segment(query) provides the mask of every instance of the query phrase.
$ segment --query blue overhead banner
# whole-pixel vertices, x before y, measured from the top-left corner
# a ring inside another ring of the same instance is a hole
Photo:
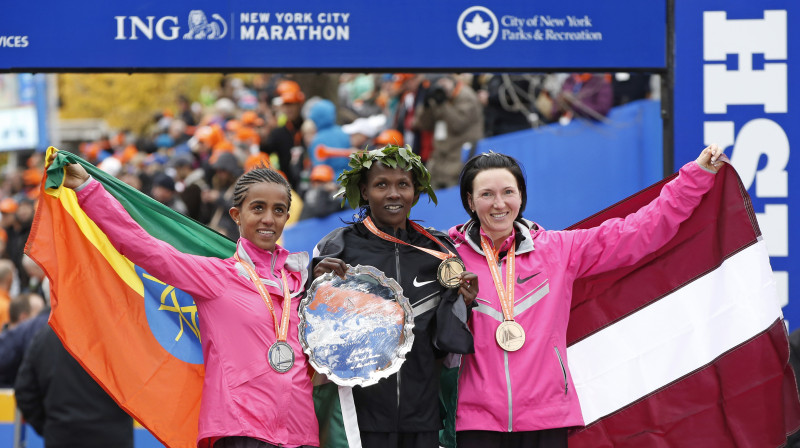
[[[800,62],[800,3],[794,0],[675,0],[675,87],[674,91],[675,119],[675,163],[698,153],[702,145],[716,143],[724,147],[753,201],[753,206],[768,249],[780,299],[791,328],[800,328],[800,238],[789,230],[798,226],[800,215],[800,160],[790,158],[791,144],[800,144],[800,92],[797,88],[797,67]]]
[[[666,65],[666,0],[572,0],[568,2],[533,2],[526,0],[480,2],[412,0],[397,2],[311,0],[296,2],[234,0],[223,2],[206,0],[180,1],[143,0],[134,2],[41,0],[16,2],[0,14],[0,71],[141,70],[289,70],[407,69],[424,70],[473,69],[499,70],[522,69],[601,69],[624,68],[663,69]]]

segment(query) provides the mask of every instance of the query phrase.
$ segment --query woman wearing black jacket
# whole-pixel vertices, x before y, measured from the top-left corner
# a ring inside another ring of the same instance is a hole
[[[469,353],[473,351],[472,337],[466,325],[466,305],[473,301],[478,291],[477,277],[465,271],[455,281],[455,287],[446,288],[436,278],[442,260],[421,249],[454,255],[456,251],[446,234],[430,229],[425,229],[408,219],[412,207],[417,201],[421,192],[427,192],[435,202],[429,181],[430,175],[410,148],[391,145],[383,148],[351,156],[351,170],[345,171],[339,179],[347,199],[353,208],[361,208],[360,219],[350,225],[334,230],[320,241],[315,249],[311,267],[314,278],[330,271],[344,277],[347,265],[370,265],[382,271],[400,284],[414,311],[414,343],[399,372],[369,387],[353,386],[352,395],[362,447],[368,448],[435,448],[439,446],[438,432],[442,427],[439,404],[438,362],[448,353]]]

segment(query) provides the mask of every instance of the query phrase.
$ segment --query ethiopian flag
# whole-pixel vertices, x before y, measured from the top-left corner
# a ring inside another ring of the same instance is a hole
[[[165,445],[172,448],[196,447],[200,401],[204,371],[199,328],[202,323],[192,297],[152,276],[116,251],[106,236],[80,208],[74,191],[62,187],[65,163],[79,163],[123,205],[134,220],[153,236],[170,244],[182,252],[227,259],[235,250],[235,242],[189,218],[177,213],[72,154],[61,151],[47,170],[26,251],[44,270],[51,282],[52,313],[49,322],[67,349],[123,409],[150,431]],[[48,149],[48,157],[56,148]]]

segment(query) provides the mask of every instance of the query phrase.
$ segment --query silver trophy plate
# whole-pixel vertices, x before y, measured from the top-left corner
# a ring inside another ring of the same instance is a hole
[[[299,311],[300,316],[299,333],[300,342],[313,368],[340,386],[366,386],[374,384],[398,371],[413,343],[413,311],[399,284],[374,267],[360,265],[353,267],[349,265],[344,279],[332,273],[327,273],[315,279],[301,303]]]

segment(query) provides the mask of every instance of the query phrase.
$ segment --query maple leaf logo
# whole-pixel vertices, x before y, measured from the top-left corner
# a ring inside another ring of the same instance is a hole
[[[458,19],[456,30],[459,38],[464,45],[472,49],[479,50],[486,48],[492,44],[497,37],[499,29],[499,25],[496,15],[489,9],[482,6],[472,6],[463,11]]]
[[[480,15],[481,14],[476,13],[470,22],[465,22],[466,28],[464,32],[465,35],[470,38],[474,38],[477,36],[484,38],[488,38],[491,34],[490,25],[491,23],[488,21],[484,21]]]

